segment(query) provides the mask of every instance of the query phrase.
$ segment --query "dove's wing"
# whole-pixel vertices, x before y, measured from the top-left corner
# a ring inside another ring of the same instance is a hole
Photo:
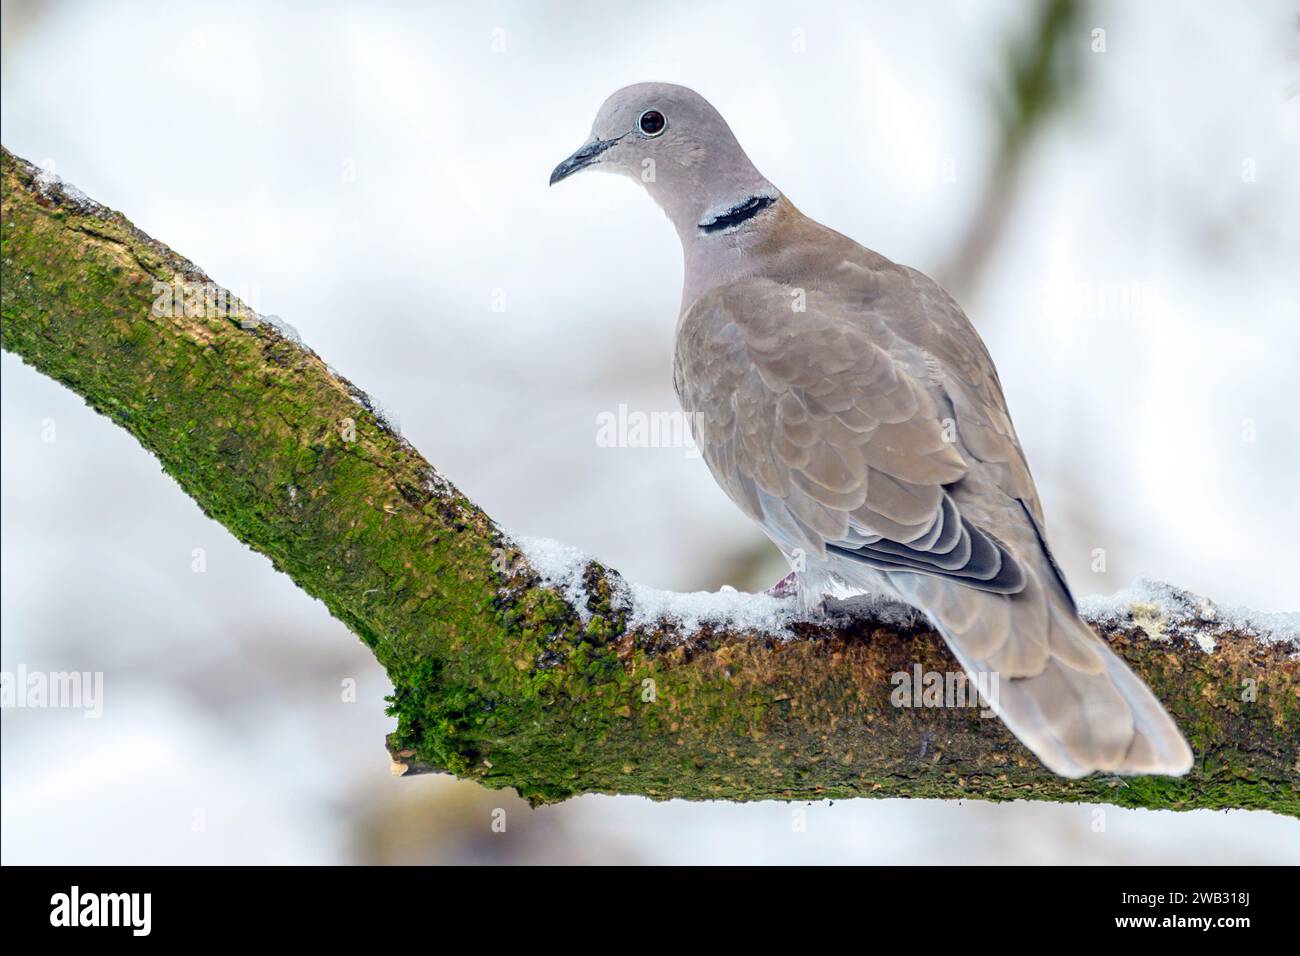
[[[961,507],[959,490],[968,481],[983,485],[1006,479],[1032,500],[1033,489],[1013,434],[996,470],[984,469],[965,449],[961,414],[933,380],[936,359],[895,334],[877,309],[848,294],[837,299],[820,290],[794,298],[789,289],[771,280],[752,279],[717,289],[698,302],[683,319],[678,340],[678,387],[704,456],[723,488],[756,520],[767,521],[779,509],[819,555],[828,549],[879,567],[919,570],[997,593],[1016,593],[1024,587],[1023,568],[987,526],[1008,514],[1023,512],[1014,495],[972,501],[969,509]],[[972,390],[988,386],[971,363]],[[902,291],[909,278],[897,269],[890,277]]]
[[[1097,769],[1125,772],[1186,772],[1191,752],[1158,702],[1077,616],[1067,588],[1047,550],[1038,500],[989,356],[960,309],[921,274],[870,259],[847,258],[805,287],[760,278],[746,279],[710,291],[686,311],[679,326],[674,380],[703,455],[720,486],[788,553],[801,548],[850,583],[863,568],[876,572],[935,621],[966,670],[999,673],[999,699],[991,702],[1014,732],[1053,770],[1073,776]]]

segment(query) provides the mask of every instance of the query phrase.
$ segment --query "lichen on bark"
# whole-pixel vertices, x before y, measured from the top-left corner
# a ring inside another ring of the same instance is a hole
[[[997,721],[980,718],[978,708],[897,708],[890,703],[893,673],[958,670],[940,638],[925,625],[898,626],[862,617],[796,624],[793,635],[749,633],[718,626],[686,634],[669,622],[629,627],[618,573],[592,562],[583,575],[579,608],[547,586],[500,529],[378,416],[362,393],[279,329],[237,309],[157,309],[158,284],[212,285],[200,269],[133,227],[125,218],[50,180],[6,150],[3,154],[3,346],[132,433],[200,507],[318,599],[369,646],[392,679],[390,751],[400,772],[446,771],[546,803],[584,792],[637,793],[656,798],[751,800],[872,796],[1087,801],[1170,809],[1251,807],[1300,816],[1300,647],[1292,640],[1265,641],[1247,629],[1216,628],[1212,651],[1198,645],[1195,625],[1151,629],[1160,612],[1100,622],[1099,631],[1164,700],[1198,755],[1194,771],[1184,778],[1058,778],[1046,771]]]

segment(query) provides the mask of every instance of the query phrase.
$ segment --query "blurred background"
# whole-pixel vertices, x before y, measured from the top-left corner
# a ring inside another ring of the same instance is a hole
[[[766,587],[784,571],[777,554],[726,499],[688,448],[600,447],[597,415],[675,411],[670,364],[681,277],[680,247],[665,217],[631,182],[586,175],[547,190],[549,170],[585,139],[599,103],[618,86],[651,78],[691,85],[721,109],[757,166],[807,214],[945,283],[971,315],[994,356],[1043,497],[1055,550],[1079,594],[1114,592],[1144,575],[1261,611],[1295,611],[1300,431],[1292,389],[1300,346],[1300,36],[1296,3],[1057,2],[532,4],[3,2],[2,143],[126,215],[264,312],[283,317],[331,364],[386,405],[414,445],[507,528],[580,546],[642,583],[680,590]],[[65,710],[5,710],[0,724],[0,860],[5,863],[448,862],[1300,862],[1300,822],[1248,812],[1172,814],[1079,806],[881,801],[733,806],[590,796],[534,812],[514,797],[445,778],[391,779],[384,749],[386,676],[357,640],[287,579],[201,514],[128,435],[7,353],[2,356],[2,669],[104,672],[103,717]]]

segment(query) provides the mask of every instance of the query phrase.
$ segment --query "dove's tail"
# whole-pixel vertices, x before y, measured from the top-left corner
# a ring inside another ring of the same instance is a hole
[[[1036,575],[1026,567],[1027,586],[1020,594],[1006,595],[977,591],[945,579],[911,573],[889,573],[889,581],[907,601],[924,610],[938,628],[964,670],[977,681],[980,674],[997,674],[990,704],[1014,734],[1054,773],[1075,778],[1096,770],[1114,773],[1183,775],[1190,769],[1194,758],[1185,739],[1155,696],[1080,618],[1071,601],[1044,564]]]

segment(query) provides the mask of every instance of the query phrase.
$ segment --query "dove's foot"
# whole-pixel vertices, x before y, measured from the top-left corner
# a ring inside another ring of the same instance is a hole
[[[779,600],[795,600],[802,614],[809,619],[817,619],[825,617],[828,612],[825,595],[806,575],[802,577],[796,572],[792,571],[769,588],[764,593]]]
[[[801,617],[807,620],[821,620],[830,616],[834,605],[841,603],[827,595],[823,587],[824,580],[817,575],[792,571],[769,588],[763,593],[779,600],[789,600],[794,602]]]
[[[792,571],[783,578],[777,582],[764,592],[770,596],[780,599],[788,598],[794,596],[798,590],[797,573]]]

